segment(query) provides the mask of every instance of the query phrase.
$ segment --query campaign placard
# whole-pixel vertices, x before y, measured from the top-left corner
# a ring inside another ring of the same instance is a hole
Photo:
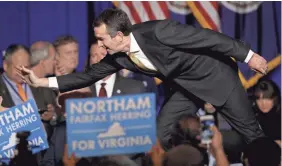
[[[28,100],[28,101],[20,105],[15,106],[8,109],[4,111],[0,112],[0,156],[1,161],[7,162],[9,159],[14,157],[14,150],[18,142],[16,136],[17,132],[26,131],[30,131],[30,135],[27,140],[31,148],[33,153],[36,153],[43,150],[48,148],[47,136],[43,125],[41,121],[37,106],[34,100]]]
[[[70,156],[73,152],[77,157],[98,156],[120,154],[128,154],[133,153],[148,152],[156,142],[156,107],[155,94],[151,93],[121,96],[117,96],[110,98],[96,98],[70,99],[66,100],[67,124],[67,133],[68,153]]]

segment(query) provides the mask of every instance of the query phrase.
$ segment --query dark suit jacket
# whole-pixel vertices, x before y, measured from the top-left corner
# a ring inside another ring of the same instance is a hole
[[[48,104],[55,104],[55,98],[54,94],[50,89],[46,88],[36,88],[30,87],[31,90],[35,101],[39,109],[46,109]],[[3,98],[2,105],[4,107],[11,107],[15,106],[15,105],[10,94],[8,89],[1,75],[0,78],[0,96],[4,97]]]
[[[117,53],[116,55],[106,56],[100,63],[92,65],[85,73],[77,73],[61,76],[57,78],[60,92],[67,91],[88,86],[110,74],[114,73],[123,68],[125,68],[134,72],[139,72],[147,75],[156,76],[163,80],[165,84],[172,85],[185,93],[190,93],[203,100],[217,106],[223,105],[231,92],[240,82],[237,72],[237,65],[229,58],[232,57],[242,62],[244,61],[250,49],[247,45],[242,42],[234,40],[222,34],[206,29],[197,28],[187,25],[183,25],[175,21],[167,20],[161,21],[151,21],[134,25],[132,32],[139,46],[148,58],[158,70],[158,74],[154,74],[142,71],[135,66],[125,53]]]
[[[122,95],[133,94],[146,93],[146,90],[144,84],[140,81],[135,80],[127,78],[125,78],[116,74],[116,77],[113,89],[112,96]],[[95,84],[94,84],[90,86],[90,88],[94,97],[97,97],[97,93],[96,89]]]

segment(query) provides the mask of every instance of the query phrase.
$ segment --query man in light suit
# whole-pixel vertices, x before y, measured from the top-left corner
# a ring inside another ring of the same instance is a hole
[[[142,93],[146,93],[146,91],[145,87],[141,81],[133,80],[134,79],[125,78],[121,76],[117,73],[114,73],[98,81],[92,85],[90,87],[94,97],[109,97],[118,95],[135,94]],[[97,42],[96,42],[91,45],[90,50],[89,64],[92,65],[97,63],[101,61],[107,54],[107,52],[105,48],[101,47],[99,47]],[[102,92],[104,91],[105,93]]]
[[[136,72],[160,78],[163,82],[167,91],[166,98],[157,120],[157,133],[163,145],[166,145],[170,136],[169,128],[178,117],[185,113],[189,113],[196,114],[198,109],[195,105],[195,101],[200,100],[210,103],[219,108],[220,112],[231,126],[244,136],[245,140],[249,143],[255,139],[264,136],[263,132],[259,126],[238,75],[238,69],[236,63],[230,58],[233,57],[239,61],[247,63],[251,69],[258,71],[264,74],[267,74],[267,63],[265,59],[251,50],[249,46],[242,42],[233,39],[220,33],[208,29],[196,28],[189,25],[184,25],[175,21],[167,20],[148,21],[140,24],[132,25],[126,13],[119,9],[107,9],[100,14],[95,20],[93,24],[95,35],[98,40],[98,45],[106,48],[108,53],[113,55],[107,56],[100,62],[91,66],[88,70],[82,73],[75,73],[58,77],[51,77],[47,79],[39,79],[29,70],[23,67],[18,68],[23,80],[34,86],[56,88],[63,92],[84,87],[89,86],[101,79],[124,68]]]

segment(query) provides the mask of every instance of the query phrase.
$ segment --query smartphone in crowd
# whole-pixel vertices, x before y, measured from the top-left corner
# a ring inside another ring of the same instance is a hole
[[[201,143],[204,144],[210,144],[212,140],[213,134],[213,132],[211,130],[211,126],[214,126],[215,124],[214,116],[212,115],[203,115],[205,116],[200,116],[201,130]]]

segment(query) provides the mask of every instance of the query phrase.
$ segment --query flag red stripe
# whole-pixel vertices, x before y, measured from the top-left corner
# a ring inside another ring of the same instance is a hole
[[[162,1],[158,1],[159,4],[161,9],[162,9],[163,12],[165,16],[165,18],[169,18],[169,10],[167,5],[166,2]]]
[[[201,6],[200,2],[194,2],[195,5],[203,16],[204,16],[205,19],[211,27],[212,29],[213,30],[218,31],[218,29],[216,25],[211,18],[207,13],[205,9]]]
[[[214,1],[212,1],[210,2],[215,9],[218,10],[218,2]]]
[[[150,20],[156,20],[156,18],[152,10],[151,6],[148,1],[143,1],[141,2],[144,8],[145,9]]]
[[[125,4],[128,8],[129,9],[132,16],[135,21],[135,23],[139,23],[142,22],[141,19],[135,9],[133,5],[132,1],[126,1],[122,2],[125,3]]]

